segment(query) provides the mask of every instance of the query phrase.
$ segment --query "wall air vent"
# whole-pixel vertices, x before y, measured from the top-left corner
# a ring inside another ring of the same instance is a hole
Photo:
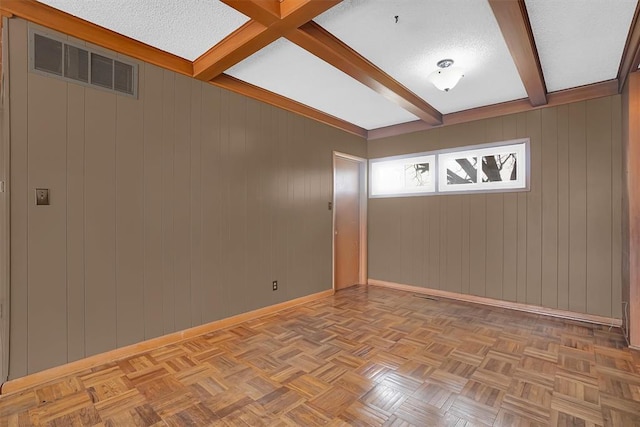
[[[30,70],[37,73],[92,87],[110,91],[135,97],[137,96],[137,65],[120,60],[103,53],[65,41],[37,31],[31,30],[30,35]]]

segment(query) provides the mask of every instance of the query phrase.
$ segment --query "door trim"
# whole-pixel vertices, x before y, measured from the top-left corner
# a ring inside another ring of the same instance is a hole
[[[359,196],[360,226],[359,235],[359,247],[360,245],[358,276],[359,280],[359,284],[366,284],[368,275],[367,226],[367,159],[360,157],[336,151],[333,151],[332,188],[332,287],[335,293],[335,228],[336,196],[335,192],[336,172],[336,159],[337,157],[354,161],[359,164],[360,181]]]

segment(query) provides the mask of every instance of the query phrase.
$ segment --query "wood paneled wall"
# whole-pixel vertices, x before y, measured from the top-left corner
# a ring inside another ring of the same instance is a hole
[[[484,120],[369,142],[367,155],[372,158],[527,137],[531,138],[531,191],[515,193],[458,195],[369,199],[369,278],[603,316],[621,318],[621,214],[622,182],[621,97],[615,96],[519,114]]]
[[[335,129],[146,63],[139,66],[139,99],[120,96],[28,72],[27,45],[28,23],[14,18],[10,22],[11,112],[12,250],[10,379],[139,341],[331,288],[332,216],[326,205],[332,198],[332,150],[336,150],[365,157],[367,144],[361,139]],[[33,192],[37,186],[51,189],[51,206],[35,206]],[[271,280],[279,280],[279,291],[271,291]]]

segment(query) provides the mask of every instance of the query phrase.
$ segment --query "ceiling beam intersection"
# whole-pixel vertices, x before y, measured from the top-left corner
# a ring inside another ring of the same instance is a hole
[[[292,5],[285,8],[281,3],[276,11],[273,1],[251,0],[221,0],[227,5],[250,17],[250,21],[235,31],[194,61],[194,77],[207,82],[225,71],[288,33],[311,20],[317,16],[340,2],[342,0],[284,0]]]

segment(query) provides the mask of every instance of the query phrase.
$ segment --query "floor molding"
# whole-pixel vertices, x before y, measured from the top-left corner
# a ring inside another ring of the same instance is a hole
[[[549,308],[522,303],[500,300],[484,297],[422,287],[372,279],[367,280],[369,285],[407,291],[433,296],[486,305],[502,308],[544,315],[554,317],[616,327],[622,327],[622,320],[608,317],[575,312],[565,310]]]
[[[332,296],[336,291],[328,290],[287,301],[230,317],[155,338],[95,355],[8,381],[1,385],[0,394],[4,395],[17,392],[26,388],[46,383],[61,377],[113,361],[119,360],[154,348],[180,342],[194,337],[225,328],[247,321],[272,314],[295,306]]]

